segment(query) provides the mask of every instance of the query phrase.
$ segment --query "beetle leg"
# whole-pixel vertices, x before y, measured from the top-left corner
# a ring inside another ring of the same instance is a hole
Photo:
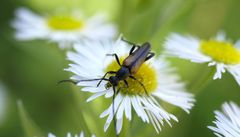
[[[130,50],[129,55],[130,55],[135,51],[133,50],[137,47],[138,48],[141,46],[135,45],[134,44]]]
[[[127,88],[129,87],[128,83],[125,79],[124,82]]]
[[[115,56],[115,58],[119,66],[121,66],[121,64],[117,54],[115,53],[113,54],[105,54],[108,56]]]
[[[121,88],[120,86],[116,92],[116,95],[120,92]]]
[[[113,118],[114,128],[116,137],[118,137],[116,125],[116,121],[115,112],[115,97],[117,93],[116,92],[115,86],[113,86],[113,90],[114,94],[113,92],[112,104],[112,108]],[[117,92],[119,91],[118,89]]]
[[[155,54],[156,53],[150,52],[149,53],[145,60],[146,61],[152,58]]]
[[[137,79],[133,76],[129,76],[130,78],[136,81],[142,86],[144,90],[146,95],[148,95],[148,93],[143,83],[142,83]]]
[[[130,50],[129,55],[131,55],[136,47],[136,46],[133,45],[131,49]]]
[[[101,79],[97,85],[97,88],[99,86],[102,81],[103,80],[104,80],[107,74],[115,74],[117,72],[113,71],[108,71],[110,72],[106,72],[105,74]]]

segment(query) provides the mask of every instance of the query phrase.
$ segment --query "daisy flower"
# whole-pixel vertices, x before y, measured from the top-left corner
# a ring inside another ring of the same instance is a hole
[[[219,137],[223,137],[221,136],[228,137],[240,137],[240,107],[236,104],[233,102],[229,102],[231,103],[224,103],[222,106],[222,111],[224,112],[219,111],[215,111],[215,116],[216,120],[213,122],[216,126],[217,127],[209,126],[207,127],[212,130],[216,136],[217,135]]]
[[[214,75],[213,79],[221,79],[222,75],[226,70],[233,75],[233,76],[239,85],[240,85],[240,48],[239,50],[240,45],[240,41],[239,41],[234,44],[230,41],[225,38],[225,33],[221,32],[223,33],[218,33],[216,37],[208,40],[202,40],[198,38],[191,36],[184,36],[177,34],[171,34],[167,39],[165,44],[166,54],[172,56],[176,56],[180,58],[187,59],[193,62],[200,63],[208,63],[208,66],[216,66],[216,72]]]
[[[107,116],[107,119],[104,127],[104,131],[107,130],[115,115],[116,115],[116,130],[118,135],[122,128],[124,113],[129,122],[132,118],[132,111],[135,111],[137,115],[141,118],[143,122],[151,123],[158,133],[165,121],[171,126],[170,120],[178,121],[174,115],[166,111],[158,101],[161,100],[181,108],[188,113],[193,106],[194,100],[192,94],[187,93],[183,82],[179,82],[179,77],[174,73],[174,69],[170,68],[168,63],[161,56],[156,58],[152,58],[143,64],[135,75],[133,76],[145,86],[148,95],[145,94],[145,91],[141,85],[135,80],[128,78],[125,80],[129,83],[127,88],[124,83],[121,80],[116,88],[121,88],[113,102],[100,116],[102,118]],[[88,102],[104,95],[106,97],[112,97],[114,93],[113,88],[106,88],[110,84],[106,81],[103,81],[97,88],[98,81],[80,81],[82,80],[100,78],[102,78],[105,73],[109,71],[117,71],[120,67],[117,63],[114,57],[106,55],[109,54],[116,53],[119,57],[121,63],[128,55],[131,47],[125,42],[118,38],[117,42],[101,41],[103,42],[91,41],[85,41],[74,46],[76,52],[69,52],[67,56],[68,59],[73,62],[66,70],[75,74],[70,78],[75,81],[76,81],[78,86],[83,86],[82,91],[94,93],[87,101]],[[113,103],[115,111],[113,113]]]
[[[83,130],[79,135],[75,134],[76,135],[73,135],[70,133],[67,134],[67,137],[84,137],[84,135]],[[49,132],[48,137],[56,137],[54,134],[50,133]],[[90,136],[93,137],[95,137],[95,135]]]
[[[42,39],[47,40],[58,43],[61,48],[65,48],[71,46],[72,43],[80,40],[85,39],[97,40],[113,38],[116,33],[116,29],[114,25],[107,23],[105,18],[101,15],[96,15],[92,17],[88,18],[84,18],[79,12],[74,12],[70,15],[63,15],[43,16],[36,14],[25,8],[20,8],[16,10],[16,19],[12,22],[12,26],[17,30],[16,35],[17,40],[25,40]]]

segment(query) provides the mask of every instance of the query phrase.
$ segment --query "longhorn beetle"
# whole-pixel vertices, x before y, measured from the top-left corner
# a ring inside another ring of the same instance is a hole
[[[144,43],[140,46],[126,40],[125,40],[122,38],[123,41],[133,46],[130,51],[128,57],[125,58],[122,64],[121,64],[118,56],[116,53],[112,54],[107,54],[107,56],[114,56],[117,62],[120,67],[117,71],[110,71],[106,72],[104,76],[101,78],[93,79],[81,80],[79,81],[63,80],[58,83],[67,82],[72,82],[75,84],[79,82],[88,81],[95,81],[100,80],[97,85],[97,87],[100,85],[103,80],[109,82],[105,85],[106,89],[113,87],[113,93],[114,91],[113,98],[113,116],[114,114],[114,103],[115,95],[120,91],[121,87],[116,90],[115,88],[117,87],[119,82],[122,81],[125,83],[126,87],[128,87],[128,83],[125,79],[130,78],[134,80],[140,84],[143,88],[147,96],[148,94],[148,93],[144,85],[138,79],[134,77],[134,73],[135,75],[139,69],[144,62],[150,59],[155,55],[154,53],[149,50],[151,50],[151,46],[150,43],[146,42]],[[116,74],[112,76],[110,76],[107,80],[106,76],[109,74]],[[114,117],[114,127],[115,125],[116,127],[116,122]],[[116,130],[116,128],[115,126],[115,130]]]

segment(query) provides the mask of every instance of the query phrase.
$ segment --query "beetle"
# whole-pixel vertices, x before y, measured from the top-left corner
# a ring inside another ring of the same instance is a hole
[[[151,52],[151,46],[149,42],[146,42],[141,45],[141,46],[123,39],[122,37],[122,39],[123,41],[131,45],[133,45],[129,52],[129,55],[124,59],[122,65],[120,62],[118,55],[115,53],[111,54],[107,54],[107,56],[114,56],[116,61],[120,67],[117,71],[110,71],[106,72],[104,76],[102,78],[90,79],[77,81],[65,80],[59,82],[71,82],[75,84],[79,83],[77,82],[90,81],[95,81],[99,80],[97,87],[98,87],[104,79],[104,81],[108,81],[109,82],[105,85],[106,89],[109,89],[111,87],[113,87],[113,93],[114,91],[113,98],[113,115],[114,113],[114,103],[115,95],[120,91],[121,87],[120,86],[117,90],[117,92],[115,88],[117,87],[120,81],[122,81],[125,83],[126,87],[128,87],[128,83],[126,79],[129,78],[130,78],[138,82],[143,88],[147,96],[148,94],[148,93],[144,85],[138,79],[134,77],[134,74],[136,74],[143,63],[148,60],[152,58],[155,54],[156,53]],[[108,79],[105,77],[109,74],[113,74]],[[116,125],[116,121],[114,117],[114,127]],[[115,127],[115,129],[116,131],[116,127]],[[116,136],[118,136],[117,133]]]
[[[120,67],[119,70],[115,71],[110,71],[106,72],[104,76],[102,77],[97,85],[97,87],[99,86],[102,81],[103,80],[110,81],[106,84],[106,88],[110,88],[112,85],[113,89],[114,90],[115,90],[114,88],[118,86],[119,81],[124,81],[124,82],[127,88],[128,87],[128,83],[126,80],[128,77],[138,82],[143,88],[146,94],[147,94],[147,91],[145,87],[138,79],[134,77],[134,73],[135,75],[139,69],[144,62],[152,58],[155,54],[156,53],[151,52],[151,46],[149,42],[146,42],[144,43],[140,46],[130,42],[123,39],[122,40],[124,41],[132,45],[133,45],[129,53],[129,56],[125,58],[122,64],[121,64],[118,56],[116,53],[112,54],[107,54],[107,56],[114,56],[115,58],[115,59]],[[114,76],[110,76],[109,79],[104,78],[109,74],[115,74]]]
[[[110,71],[106,72],[104,76],[101,78],[91,79],[75,81],[67,80],[63,80],[58,83],[67,82],[71,82],[75,84],[79,83],[77,82],[90,81],[95,81],[99,80],[97,87],[100,85],[103,80],[109,82],[105,85],[106,89],[113,87],[114,93],[118,93],[119,89],[120,90],[119,88],[117,92],[115,92],[115,87],[117,87],[119,82],[123,80],[125,84],[127,88],[128,87],[128,83],[125,79],[130,78],[138,82],[143,88],[147,96],[147,91],[144,85],[138,79],[134,77],[134,73],[135,75],[139,69],[144,62],[152,58],[155,54],[156,53],[151,52],[151,46],[149,42],[146,42],[144,43],[140,46],[134,43],[128,41],[122,38],[122,42],[123,41],[131,45],[133,45],[129,52],[129,53],[128,57],[125,58],[122,64],[121,64],[118,56],[116,53],[110,54],[106,54],[106,56],[114,56],[116,61],[120,67],[117,71]],[[110,76],[107,80],[106,76],[109,74],[116,74],[112,76]]]

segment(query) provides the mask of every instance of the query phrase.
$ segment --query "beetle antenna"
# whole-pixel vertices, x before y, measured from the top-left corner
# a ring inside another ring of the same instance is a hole
[[[76,81],[70,80],[68,79],[59,81],[58,84],[59,84],[63,83],[68,82],[72,83],[76,85],[77,83],[81,82],[90,81],[88,82],[93,81],[101,80],[110,81],[108,79],[104,78],[98,78],[96,79],[89,79]]]
[[[76,85],[77,83],[77,82],[72,80],[66,79],[67,80],[62,80],[58,82],[57,83],[57,84],[61,84],[67,82],[68,82],[72,83]]]
[[[125,39],[122,37],[121,36],[121,40],[125,42],[130,45],[137,46],[138,46],[138,45]]]

